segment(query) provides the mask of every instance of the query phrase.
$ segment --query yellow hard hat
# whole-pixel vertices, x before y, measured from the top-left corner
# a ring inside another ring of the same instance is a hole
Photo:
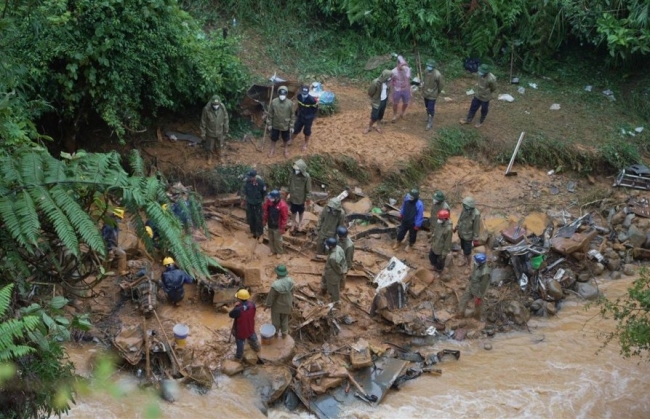
[[[146,233],[147,233],[150,238],[153,238],[153,231],[151,227],[149,226],[145,226]]]
[[[121,219],[125,218],[124,217],[124,213],[125,213],[124,209],[118,208],[114,208],[112,211],[113,214]]]
[[[171,264],[175,264],[175,262],[173,258],[169,257],[165,257],[163,260],[163,265],[166,266]]]
[[[166,211],[168,207],[168,204],[162,204],[162,206],[161,206],[164,212],[165,211]]]
[[[250,298],[250,294],[248,290],[244,289],[240,289],[235,295],[235,297],[241,300],[247,300]]]

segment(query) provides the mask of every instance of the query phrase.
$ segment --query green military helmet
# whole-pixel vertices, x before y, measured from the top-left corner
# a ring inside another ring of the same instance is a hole
[[[329,200],[327,206],[333,210],[340,210],[342,206],[341,203],[341,201],[337,198],[333,198]]]
[[[478,74],[482,76],[487,74],[490,70],[489,66],[486,64],[481,64],[478,69]]]
[[[430,59],[426,62],[426,66],[429,67],[435,68],[437,63],[436,62],[435,60],[431,59]]]
[[[392,71],[388,69],[384,69],[386,70],[383,70],[380,76],[380,80],[381,82],[385,82],[391,79],[392,77]]]
[[[445,197],[443,192],[438,190],[434,193],[433,198],[435,201],[442,202],[445,200]]]
[[[418,200],[420,194],[418,189],[413,188],[413,189],[410,190],[409,195],[415,199],[413,200]]]
[[[280,86],[278,90],[278,94],[281,95],[287,95],[288,91],[288,88],[285,86]]]
[[[462,204],[467,207],[471,209],[475,208],[475,202],[474,198],[468,196],[463,199]]]
[[[212,104],[219,104],[221,103],[220,98],[218,95],[213,95],[211,99]]]
[[[281,277],[284,277],[288,275],[288,271],[285,265],[278,265],[275,270],[276,274]]]

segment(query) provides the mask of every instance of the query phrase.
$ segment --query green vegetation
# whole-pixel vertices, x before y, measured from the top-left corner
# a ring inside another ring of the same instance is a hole
[[[613,301],[603,298],[598,303],[601,314],[604,318],[613,318],[617,323],[615,331],[604,335],[606,345],[615,340],[621,345],[621,354],[625,357],[637,357],[647,360],[650,354],[650,272],[646,269],[642,269],[639,278],[633,282],[626,295]]]

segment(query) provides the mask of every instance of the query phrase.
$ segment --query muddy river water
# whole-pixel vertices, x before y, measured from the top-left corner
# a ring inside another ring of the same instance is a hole
[[[557,316],[552,318],[532,318],[529,323],[530,331],[501,334],[494,337],[461,342],[449,341],[437,343],[436,349],[453,348],[462,350],[460,362],[448,361],[441,365],[443,376],[424,376],[405,383],[400,391],[391,391],[378,409],[361,405],[349,411],[349,417],[362,418],[453,418],[457,417],[482,418],[518,417],[523,418],[555,417],[560,418],[646,418],[650,416],[650,397],[647,387],[650,365],[619,357],[617,345],[611,345],[596,353],[602,342],[598,334],[613,329],[613,322],[602,320],[595,308],[586,310],[583,303],[572,298],[563,303]],[[151,393],[138,390],[133,375],[116,373],[116,379],[125,394],[118,398],[100,392],[81,396],[67,418],[147,418],[149,409],[158,410],[163,418],[246,418],[264,417],[251,400],[256,399],[255,390],[244,378],[219,376],[212,390],[203,396],[190,388],[183,388],[178,401],[172,404],[163,401]],[[610,297],[621,295],[632,280],[601,283],[601,289]],[[85,348],[71,348],[71,356],[82,372],[85,360],[94,350]],[[270,418],[313,417],[307,413],[291,413],[282,406],[269,411]],[[482,349],[487,342],[493,346],[493,350]]]

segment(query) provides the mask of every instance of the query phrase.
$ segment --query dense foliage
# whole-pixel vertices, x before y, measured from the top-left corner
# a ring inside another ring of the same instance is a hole
[[[601,309],[601,315],[606,318],[613,318],[617,323],[615,331],[606,335],[606,344],[615,339],[620,343],[621,353],[624,357],[637,356],[647,360],[650,354],[650,271],[643,269],[639,278],[633,282],[626,295],[613,301],[603,299],[599,302]]]
[[[203,101],[216,92],[233,101],[245,87],[244,74],[231,44],[220,35],[213,37],[204,32],[193,18],[179,7],[175,0],[102,0],[47,0],[40,2],[6,2],[5,24],[12,25],[4,42],[4,49],[13,54],[25,71],[21,76],[27,98],[43,98],[53,106],[49,109],[56,113],[66,136],[74,137],[80,125],[94,122],[93,116],[99,115],[118,135],[138,129],[161,109],[177,110]]]

